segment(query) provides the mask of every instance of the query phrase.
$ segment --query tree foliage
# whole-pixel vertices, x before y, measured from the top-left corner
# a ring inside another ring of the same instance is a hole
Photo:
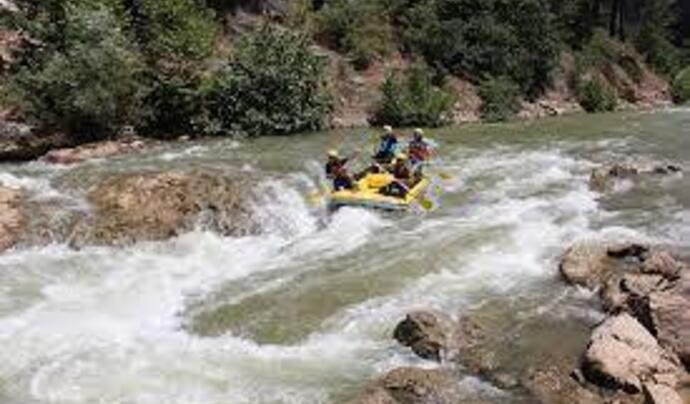
[[[381,86],[382,98],[374,117],[376,123],[407,127],[412,126],[421,126],[434,127],[441,126],[450,122],[454,98],[448,91],[433,85],[431,73],[423,66],[419,65],[411,67],[406,74],[390,74]]]
[[[324,61],[309,49],[309,44],[303,36],[273,28],[267,26],[259,32],[248,36],[242,40],[227,65],[214,79],[207,96],[210,116],[213,130],[222,133],[243,133],[251,135],[280,135],[303,131],[320,130],[330,109],[330,99],[324,90]]]
[[[17,71],[12,78],[10,86],[18,102],[33,119],[44,126],[51,125],[77,135],[101,137],[113,134],[123,125],[136,123],[144,111],[143,100],[147,90],[142,84],[144,69],[136,49],[130,43],[112,9],[100,4],[87,5],[68,5],[62,29],[63,35],[60,49],[46,54],[37,64],[28,63]]]
[[[491,78],[483,81],[479,88],[479,94],[482,100],[481,113],[484,120],[491,122],[506,121],[513,117],[519,110],[520,106],[520,95],[519,86],[506,77],[501,77],[497,78]]]
[[[675,78],[672,85],[672,89],[674,101],[679,104],[683,104],[690,101],[690,67],[686,67],[686,68],[680,71]]]

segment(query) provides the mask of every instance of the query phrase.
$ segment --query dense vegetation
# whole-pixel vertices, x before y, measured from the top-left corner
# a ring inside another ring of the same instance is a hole
[[[393,74],[389,75],[381,87],[382,97],[378,108],[374,116],[374,122],[383,125],[388,124],[405,127],[416,126],[438,127],[451,122],[451,110],[454,99],[451,93],[433,85],[432,77],[424,66],[413,66],[405,75]]]
[[[560,67],[563,52],[574,54],[576,67],[569,81],[586,111],[613,110],[618,98],[633,100],[633,95],[612,86],[607,73],[620,66],[634,81],[640,80],[645,62],[674,83],[674,97],[680,102],[687,100],[687,70],[690,41],[690,1],[667,0],[207,0],[16,0],[20,13],[0,14],[2,26],[24,32],[31,40],[7,74],[3,91],[4,102],[20,106],[26,117],[37,124],[88,137],[113,135],[125,125],[135,126],[140,133],[159,136],[198,133],[285,134],[321,128],[328,120],[330,104],[323,61],[314,54],[311,44],[318,43],[345,55],[356,69],[364,69],[377,60],[398,52],[413,63],[410,72],[388,75],[374,119],[398,125],[441,125],[448,122],[453,99],[441,85],[450,75],[474,82],[483,101],[482,114],[486,120],[507,120],[519,109],[520,99],[534,100],[546,90]],[[270,25],[282,25],[239,35],[225,24],[224,15],[242,8],[252,12],[271,12]]]

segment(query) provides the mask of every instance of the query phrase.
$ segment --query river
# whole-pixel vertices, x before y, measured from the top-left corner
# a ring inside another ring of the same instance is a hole
[[[345,208],[331,215],[304,197],[318,188],[321,157],[330,146],[354,151],[373,141],[359,131],[242,141],[216,140],[171,144],[152,152],[58,168],[40,163],[0,166],[0,183],[27,188],[31,200],[56,207],[41,219],[59,223],[62,211],[88,209],[82,193],[99,178],[108,173],[149,169],[230,168],[255,174],[266,197],[254,207],[264,226],[262,234],[228,239],[198,230],[166,242],[144,243],[124,248],[96,247],[72,249],[63,244],[17,248],[0,256],[0,402],[4,404],[82,403],[91,404],[339,403],[354,398],[366,383],[386,370],[405,365],[434,367],[398,345],[390,336],[395,325],[410,309],[435,308],[459,315],[470,312],[490,318],[496,328],[499,361],[518,370],[548,359],[552,352],[581,350],[589,327],[602,317],[591,294],[561,284],[557,270],[558,255],[571,243],[586,238],[635,238],[666,244],[679,251],[690,251],[690,176],[677,175],[617,186],[615,192],[602,197],[587,188],[590,170],[605,161],[631,159],[673,161],[690,171],[690,109],[671,109],[657,112],[573,116],[502,125],[475,125],[432,131],[441,148],[438,206],[429,213],[399,215]],[[505,403],[521,400],[458,368],[459,382],[469,398]]]

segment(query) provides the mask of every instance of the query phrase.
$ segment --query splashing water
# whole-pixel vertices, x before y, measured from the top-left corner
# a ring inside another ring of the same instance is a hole
[[[435,366],[415,358],[392,341],[390,334],[397,321],[410,309],[431,307],[455,313],[490,305],[496,299],[508,299],[510,316],[518,329],[524,322],[592,317],[583,297],[556,283],[556,259],[565,246],[583,237],[640,237],[682,245],[689,231],[687,177],[672,179],[660,189],[624,189],[605,199],[587,189],[588,171],[603,158],[621,157],[634,150],[651,158],[689,156],[690,144],[671,135],[649,137],[662,123],[677,135],[687,128],[689,111],[679,110],[636,118],[633,130],[627,116],[585,125],[586,117],[536,125],[521,137],[505,134],[518,129],[497,126],[495,134],[438,135],[446,156],[441,169],[453,175],[442,183],[441,207],[428,215],[393,215],[358,209],[343,209],[331,215],[309,205],[304,195],[316,185],[318,165],[313,159],[328,145],[327,136],[242,144],[192,145],[180,150],[165,150],[135,163],[126,158],[73,169],[53,170],[9,166],[0,173],[0,183],[27,188],[36,198],[75,194],[72,176],[160,165],[164,168],[194,164],[246,167],[261,174],[260,200],[254,208],[264,233],[236,239],[198,230],[165,242],[141,243],[127,248],[89,247],[77,251],[63,245],[16,249],[0,256],[0,403],[326,403],[347,401],[376,374],[401,365]],[[469,397],[488,396],[499,402],[511,401],[509,395],[469,376],[458,382]],[[633,201],[644,198],[644,207],[616,204],[621,197]],[[614,130],[624,130],[624,136],[616,138]],[[548,132],[539,138],[531,132]]]

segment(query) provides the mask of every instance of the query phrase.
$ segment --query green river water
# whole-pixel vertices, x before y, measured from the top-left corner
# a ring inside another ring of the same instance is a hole
[[[408,365],[435,367],[395,343],[391,330],[412,309],[435,308],[457,316],[472,313],[491,325],[496,360],[508,371],[517,372],[582,350],[590,326],[602,318],[593,295],[563,285],[557,273],[558,256],[567,246],[580,239],[640,239],[668,245],[682,254],[690,248],[690,175],[647,178],[635,184],[623,182],[605,197],[587,189],[590,169],[608,161],[673,162],[690,171],[690,109],[671,109],[657,112],[573,116],[505,125],[475,125],[432,131],[431,136],[441,144],[440,161],[434,169],[452,178],[437,181],[437,207],[429,213],[397,215],[359,209],[342,209],[333,214],[310,204],[305,196],[318,188],[323,152],[335,146],[347,151],[369,147],[375,137],[359,130],[247,141],[215,140],[170,144],[146,153],[58,168],[39,163],[0,166],[0,184],[25,188],[32,202],[51,207],[34,218],[57,226],[68,212],[89,209],[82,194],[100,178],[116,171],[214,169],[251,173],[265,197],[254,207],[265,231],[258,235],[232,239],[201,230],[161,243],[143,243],[124,248],[89,247],[77,250],[60,243],[37,247],[20,247],[0,256],[0,404],[92,404],[339,403],[354,398],[367,382],[391,368]],[[501,390],[458,367],[458,382],[468,398],[500,403],[523,402],[528,399]]]

